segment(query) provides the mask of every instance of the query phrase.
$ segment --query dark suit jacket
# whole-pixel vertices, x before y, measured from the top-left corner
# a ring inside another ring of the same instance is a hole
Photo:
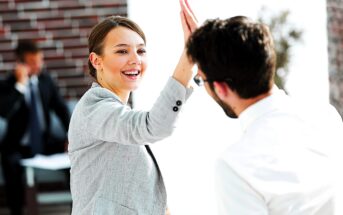
[[[8,131],[0,146],[1,152],[4,153],[9,153],[17,151],[20,147],[20,143],[27,129],[29,121],[29,109],[25,101],[24,95],[15,89],[15,85],[16,81],[15,77],[12,75],[7,79],[0,82],[0,115],[6,118],[11,111],[13,112],[8,120]],[[45,145],[46,144],[50,143],[51,134],[50,133],[50,111],[54,111],[60,120],[66,132],[68,129],[70,114],[66,105],[50,75],[43,71],[38,77],[39,83],[38,87],[40,92],[41,99],[46,127],[44,134]]]

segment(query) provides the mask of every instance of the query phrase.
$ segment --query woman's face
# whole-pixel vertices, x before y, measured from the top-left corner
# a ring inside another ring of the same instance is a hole
[[[99,81],[103,83],[114,92],[118,93],[135,90],[138,86],[145,72],[147,66],[146,49],[144,41],[139,34],[127,28],[119,26],[113,29],[108,33],[105,39],[103,49],[103,54],[100,58],[101,69],[97,71],[98,82],[100,78],[103,78]]]

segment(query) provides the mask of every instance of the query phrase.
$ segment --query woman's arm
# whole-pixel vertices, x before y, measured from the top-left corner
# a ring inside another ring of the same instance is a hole
[[[186,43],[189,37],[194,31],[198,26],[198,22],[194,14],[187,1],[188,0],[180,0],[181,11],[180,14],[181,22],[183,30],[184,36],[184,42]],[[180,82],[180,83],[186,87],[189,87],[191,78],[192,78],[192,70],[193,64],[188,58],[186,54],[186,51],[184,50],[174,71],[173,78]]]
[[[80,140],[84,138],[88,142],[98,141],[113,142],[123,144],[141,144],[152,143],[171,135],[175,126],[178,116],[186,101],[192,92],[192,89],[186,88],[173,78],[170,78],[157,100],[149,112],[132,110],[127,106],[122,104],[111,92],[100,87],[96,87],[87,92],[83,98],[79,102],[73,113],[69,131],[69,137],[75,140]]]

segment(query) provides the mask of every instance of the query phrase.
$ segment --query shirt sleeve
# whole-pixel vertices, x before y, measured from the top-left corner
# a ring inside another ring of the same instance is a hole
[[[259,215],[268,215],[268,209],[262,196],[246,181],[245,181],[243,177],[238,175],[224,160],[218,160],[216,166],[216,172],[215,179],[218,208],[219,215],[252,215],[250,214]]]
[[[15,86],[16,90],[22,94],[25,94],[27,90],[27,86],[23,84],[19,83],[16,83]]]

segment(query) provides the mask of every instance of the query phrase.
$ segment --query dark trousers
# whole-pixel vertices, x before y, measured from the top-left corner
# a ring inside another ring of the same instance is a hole
[[[5,185],[5,192],[7,201],[10,211],[10,215],[23,215],[24,206],[25,202],[25,177],[24,168],[20,164],[20,159],[30,157],[32,156],[27,148],[23,148],[20,152],[15,152],[9,153],[5,152],[1,154],[1,161],[4,179]]]

